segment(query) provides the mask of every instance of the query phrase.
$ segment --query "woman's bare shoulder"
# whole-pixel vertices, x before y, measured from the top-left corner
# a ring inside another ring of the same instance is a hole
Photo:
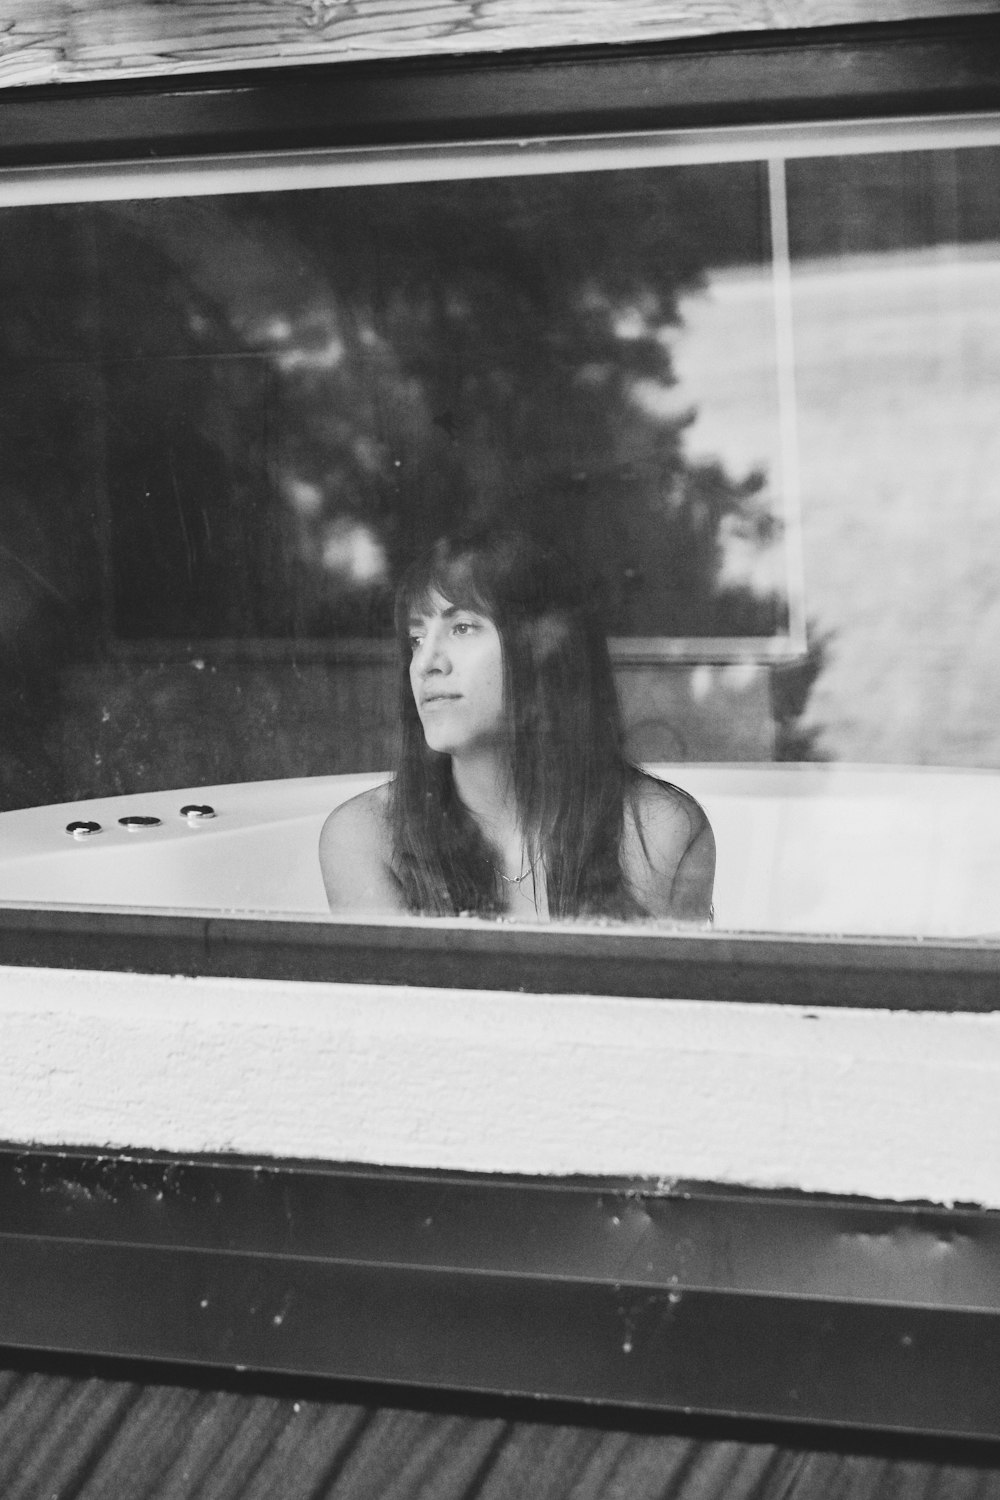
[[[684,921],[705,921],[711,918],[716,853],[714,836],[706,813],[696,799],[682,788],[642,773],[634,785],[631,838],[627,838],[629,873],[637,894],[653,915]]]
[[[389,798],[392,783],[387,781],[346,799],[332,810],[324,823],[323,834],[330,828],[368,828],[373,831],[384,829],[388,837],[388,820]]]
[[[324,822],[319,841],[319,857],[328,900],[333,911],[397,912],[405,909],[399,887],[391,868],[392,842],[388,815],[389,809],[390,783],[385,783],[354,796],[333,809]]]
[[[633,811],[639,833],[651,844],[651,855],[666,859],[681,855],[694,838],[708,826],[708,815],[700,802],[682,787],[641,771],[633,785]]]

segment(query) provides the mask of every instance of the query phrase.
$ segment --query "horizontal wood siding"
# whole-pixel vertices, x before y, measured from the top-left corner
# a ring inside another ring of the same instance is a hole
[[[609,43],[738,32],[992,13],[1000,10],[1000,0],[795,0],[114,0],[100,5],[89,0],[0,0],[0,86],[145,76],[242,67],[483,51],[589,43]]]

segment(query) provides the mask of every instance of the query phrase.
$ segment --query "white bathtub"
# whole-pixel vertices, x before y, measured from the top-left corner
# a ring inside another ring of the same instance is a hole
[[[1000,933],[997,888],[1000,869],[1000,774],[967,770],[769,764],[659,766],[652,769],[692,790],[712,819],[718,844],[717,927],[735,930],[957,936]],[[59,804],[0,814],[0,902],[222,911],[327,913],[316,853],[320,826],[332,806],[385,777],[362,774],[223,785]],[[179,811],[189,803],[210,804],[217,816],[193,823]],[[79,840],[66,832],[68,823],[89,820],[101,824],[101,831]],[[157,817],[160,824],[130,831],[117,820],[128,815]]]

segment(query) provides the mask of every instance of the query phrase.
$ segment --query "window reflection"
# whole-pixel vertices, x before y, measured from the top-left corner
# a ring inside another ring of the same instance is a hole
[[[1000,146],[900,150],[584,171],[0,209],[0,357],[7,397],[0,410],[6,460],[0,542],[1,705],[8,731],[0,755],[0,805],[7,809],[280,779],[383,773],[392,766],[399,713],[391,598],[405,566],[438,536],[466,525],[514,527],[569,554],[612,641],[628,757],[655,766],[704,803],[718,835],[718,925],[796,930],[983,931],[991,922],[975,892],[997,849],[987,808],[998,763],[994,558],[1000,354]],[[752,782],[721,770],[730,763],[769,763]]]

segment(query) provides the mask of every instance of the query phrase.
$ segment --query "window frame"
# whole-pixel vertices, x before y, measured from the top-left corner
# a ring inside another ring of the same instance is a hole
[[[471,920],[411,918],[359,921],[292,915],[270,917],[11,904],[0,907],[0,966],[382,986],[600,996],[888,1010],[986,1013],[1000,1009],[1000,947],[974,939],[909,939],[661,930],[518,926]]]
[[[162,1153],[8,1147],[0,1151],[2,1346],[213,1369],[243,1368],[332,1381],[530,1395],[571,1402],[993,1439],[1000,1436],[992,1393],[998,1346],[996,1213],[679,1183],[550,1181]],[[719,126],[951,117],[1000,108],[1000,16],[605,47],[323,66],[0,91],[0,167],[28,177],[152,157],[197,161],[212,153],[265,151]],[[470,988],[946,1011],[1000,1009],[999,952],[983,943],[499,928],[461,923],[364,923],[7,905],[0,909],[0,964],[23,967]],[[926,1299],[943,1247],[968,1246],[994,1291],[971,1307],[955,1293]],[[796,1278],[812,1255],[882,1245],[890,1292],[860,1254],[805,1288]],[[319,1252],[288,1243],[292,1204],[342,1228]],[[636,1242],[654,1218],[661,1253],[655,1272],[642,1273]],[[711,1278],[712,1259],[738,1245],[755,1248],[728,1278]],[[582,1340],[591,1350],[590,1385],[568,1386]],[[312,1316],[283,1330],[287,1299],[301,1296]],[[699,1214],[706,1227],[693,1262],[680,1253]],[[436,1215],[444,1224],[429,1256],[421,1238]],[[529,1264],[529,1248],[541,1244],[547,1264]]]
[[[887,1431],[905,1442],[929,1436],[995,1444],[1000,1432],[994,1389],[1000,1334],[1000,1216],[978,1210],[638,1180],[522,1178],[287,1161],[0,1147],[0,1273],[0,1340],[21,1364],[83,1356],[106,1377],[185,1384],[252,1372],[285,1392],[373,1405],[436,1399],[446,1411],[476,1398],[482,1414],[500,1418],[525,1397],[539,1416],[626,1426],[645,1417],[671,1429],[701,1419],[708,1434],[734,1419],[752,1424],[743,1439],[761,1443],[791,1423],[795,1445]],[[953,1278],[940,1274],[943,1246],[953,1256]]]
[[[1000,25],[995,14],[742,33],[632,44],[528,49],[488,55],[474,54],[275,67],[179,76],[16,87],[0,92],[0,167],[42,170],[169,157],[186,161],[216,153],[465,142],[638,131],[963,114],[1000,106]]]

